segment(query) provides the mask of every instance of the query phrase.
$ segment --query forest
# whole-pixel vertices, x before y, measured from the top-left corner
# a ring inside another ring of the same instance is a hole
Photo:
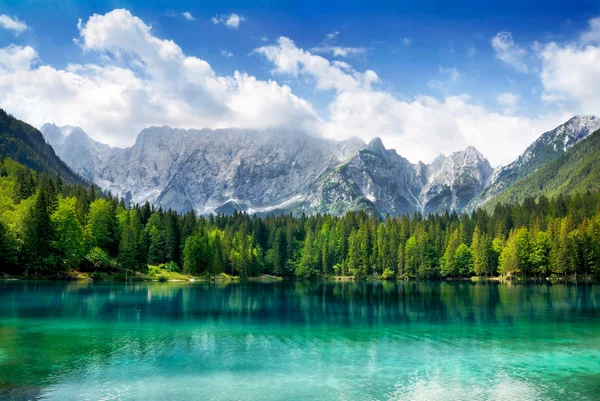
[[[182,215],[146,204],[128,206],[122,199],[101,192],[96,187],[64,182],[60,177],[36,172],[6,157],[0,161],[0,273],[23,277],[62,277],[69,271],[105,272],[127,277],[147,271],[149,265],[161,265],[196,276],[214,277],[224,273],[242,279],[265,274],[289,278],[314,279],[332,276],[374,277],[382,279],[430,279],[478,276],[577,278],[582,275],[600,275],[600,194],[591,192],[536,199],[528,198],[519,204],[497,204],[491,214],[481,208],[470,214],[412,215],[378,217],[362,212],[352,212],[340,217],[326,215],[302,216],[283,215],[260,217],[245,214],[198,216],[192,211]]]

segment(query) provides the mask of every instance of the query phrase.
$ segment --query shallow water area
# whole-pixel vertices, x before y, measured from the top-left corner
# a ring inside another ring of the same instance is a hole
[[[97,399],[148,400],[210,399],[215,400],[528,400],[600,400],[600,285],[551,285],[454,282],[285,282],[269,283],[160,283],[0,282],[0,399],[17,400],[39,399],[46,400]]]

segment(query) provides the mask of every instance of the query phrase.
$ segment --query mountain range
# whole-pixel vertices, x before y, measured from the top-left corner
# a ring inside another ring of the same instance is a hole
[[[378,137],[367,144],[358,139],[336,141],[301,131],[288,129],[250,130],[245,129],[189,130],[166,127],[151,127],[141,131],[134,145],[129,148],[113,148],[93,140],[79,127],[45,124],[40,130],[60,158],[77,173],[101,187],[134,203],[148,202],[182,212],[193,210],[200,214],[229,213],[238,210],[259,214],[278,213],[326,213],[338,215],[351,211],[364,210],[382,216],[418,212],[425,214],[470,211],[494,199],[518,182],[569,151],[575,145],[600,128],[600,118],[593,116],[576,116],[555,129],[543,134],[514,161],[508,165],[493,169],[487,159],[473,146],[447,156],[441,155],[429,164],[410,162],[392,149],[386,149]]]

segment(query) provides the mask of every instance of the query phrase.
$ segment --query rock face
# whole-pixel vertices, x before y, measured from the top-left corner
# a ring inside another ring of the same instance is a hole
[[[488,185],[493,172],[492,168],[489,163],[478,150],[470,146],[463,151],[456,152],[447,157],[439,156],[427,168],[427,182],[421,191],[420,200],[423,214],[440,213],[447,211],[462,211],[466,205]]]
[[[62,127],[46,124],[42,129],[47,141],[56,149],[60,157],[76,171],[92,180],[102,188],[136,203],[150,202],[156,205],[182,212],[192,210],[205,214],[220,208],[224,212],[234,208],[257,212],[286,208],[298,202],[321,174],[356,153],[364,144],[361,140],[334,141],[292,130],[269,130],[263,131],[235,129],[209,130],[188,130],[166,127],[153,127],[142,130],[132,148],[118,149],[99,144],[87,136],[80,128]]]
[[[503,191],[514,183],[560,155],[600,127],[600,119],[593,116],[576,116],[564,124],[542,135],[513,163],[494,171],[482,154],[473,147],[446,156],[440,155],[430,164],[419,163],[413,164],[393,150],[386,149],[380,139],[376,138],[366,145],[358,139],[334,141],[300,131],[286,129],[256,130],[232,129],[209,130],[188,130],[165,127],[152,127],[142,130],[132,148],[112,148],[91,139],[79,127],[44,125],[41,131],[60,157],[74,170],[88,179],[133,203],[151,202],[156,205],[182,212],[193,210],[200,214],[217,213],[232,213],[235,209],[258,214],[281,213],[327,213],[336,215],[362,210],[382,216],[418,212],[425,214],[472,210]]]
[[[60,127],[53,124],[47,123],[42,126],[40,130],[49,144],[53,147],[57,155],[72,169],[86,179],[93,182],[97,182],[101,179],[102,171],[108,163],[111,158],[123,149],[111,148],[107,145],[95,141],[91,138],[79,127],[65,126]]]
[[[575,116],[565,123],[550,131],[543,134],[534,142],[514,161],[506,166],[496,169],[487,187],[467,205],[466,210],[471,211],[482,205],[497,195],[503,192],[516,182],[532,173],[547,163],[557,158],[592,133],[600,128],[600,118],[593,116]]]
[[[341,164],[321,178],[299,209],[308,213],[320,212],[339,215],[349,211],[364,210],[381,215],[395,215],[414,212],[429,213],[442,213],[446,211],[459,211],[477,194],[484,188],[492,172],[489,162],[473,147],[452,154],[448,157],[440,156],[429,165],[421,163],[413,164],[397,154],[395,150],[386,150],[380,139],[376,138],[349,160]]]
[[[369,144],[350,159],[340,164],[323,176],[316,184],[300,207],[302,211],[309,213],[324,213],[339,215],[351,211],[365,210],[372,213],[397,215],[417,210],[419,192],[424,183],[424,178],[418,175],[415,166],[392,150],[386,150],[379,138],[375,138]]]

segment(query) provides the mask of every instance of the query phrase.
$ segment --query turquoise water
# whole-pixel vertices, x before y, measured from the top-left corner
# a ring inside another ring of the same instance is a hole
[[[97,400],[562,400],[600,400],[600,286],[514,285],[490,283],[294,283],[258,284],[154,283],[124,284],[44,282],[0,282],[0,399]]]

